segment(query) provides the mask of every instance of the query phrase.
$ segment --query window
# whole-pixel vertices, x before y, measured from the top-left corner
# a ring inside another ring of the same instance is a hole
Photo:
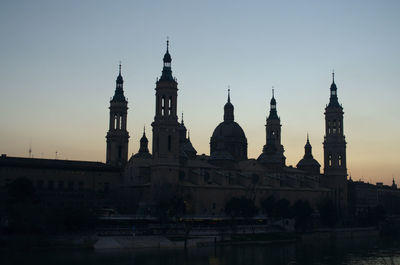
[[[81,181],[78,183],[79,189],[80,191],[84,190],[84,183],[85,182]]]
[[[113,129],[117,129],[118,127],[118,117],[116,114],[114,117],[114,124]]]
[[[73,191],[74,189],[74,185],[73,181],[69,181],[68,184],[68,190]]]
[[[342,157],[340,154],[338,157],[338,165],[341,166],[342,166]]]
[[[44,183],[44,181],[42,180],[38,180],[37,183],[37,188],[39,189],[43,189]]]
[[[53,190],[54,188],[54,181],[48,181],[48,188],[49,190]]]
[[[331,166],[332,166],[332,155],[329,155],[328,158],[328,165]]]
[[[104,185],[104,192],[109,192],[110,188],[110,184],[107,182],[105,182]]]
[[[59,190],[63,190],[64,188],[64,181],[59,181],[58,184],[58,188]]]
[[[207,172],[205,172],[204,177],[204,182],[207,183],[211,184],[210,178],[210,174]]]
[[[165,98],[163,95],[161,102],[161,115],[164,116],[165,114]]]
[[[170,116],[172,112],[172,97],[170,97],[168,103],[168,115]]]

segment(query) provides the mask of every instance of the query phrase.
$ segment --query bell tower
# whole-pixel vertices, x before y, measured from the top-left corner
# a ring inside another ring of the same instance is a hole
[[[346,143],[343,128],[343,107],[339,104],[337,94],[337,87],[334,80],[334,73],[332,73],[332,83],[330,89],[330,100],[325,109],[325,135],[323,144],[324,150],[324,172],[326,183],[332,190],[335,203],[340,212],[347,207],[347,187],[346,183],[347,179],[346,156]]]
[[[280,119],[277,113],[276,102],[274,95],[274,90],[272,90],[272,98],[270,102],[270,112],[268,116],[266,122],[266,145],[264,145],[262,154],[259,156],[258,160],[264,164],[274,166],[281,167],[285,166],[286,157],[284,155],[284,148],[281,142],[281,126]]]
[[[177,94],[178,90],[177,86],[178,84],[176,80],[172,75],[171,64],[172,59],[169,50],[169,42],[167,39],[167,48],[163,60],[163,68],[161,77],[157,80],[155,89],[156,91],[155,113],[154,122],[152,123],[153,131],[153,138],[152,153],[154,159],[163,164],[177,164],[179,161],[179,126],[177,114]]]
[[[106,163],[115,166],[121,167],[125,165],[127,161],[128,155],[128,150],[129,134],[127,130],[127,112],[128,108],[127,106],[128,102],[124,96],[123,85],[123,79],[121,73],[121,63],[119,66],[119,74],[116,81],[116,87],[114,95],[110,101],[110,108],[109,130],[106,136],[107,141],[106,154]]]

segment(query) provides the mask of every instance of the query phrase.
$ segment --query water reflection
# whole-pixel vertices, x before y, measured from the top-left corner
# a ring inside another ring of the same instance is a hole
[[[262,264],[285,265],[289,264],[310,265],[316,264],[323,265],[337,264],[342,265],[393,264],[400,264],[400,243],[386,240],[379,241],[364,239],[356,241],[345,241],[333,243],[329,241],[319,241],[285,244],[257,245],[240,245],[196,248],[192,248],[185,251],[181,249],[156,249],[126,250],[93,251],[89,250],[58,250],[4,251],[0,251],[0,263],[4,265],[11,264],[17,264],[68,265],[86,265],[90,264],[103,265],[109,264],[118,265],[154,265],[158,264],[169,265],[175,265],[179,264],[190,265],[258,265]]]

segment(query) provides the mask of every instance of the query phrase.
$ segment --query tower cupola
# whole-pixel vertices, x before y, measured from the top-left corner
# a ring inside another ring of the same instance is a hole
[[[332,74],[332,83],[330,87],[330,96],[329,107],[337,107],[341,108],[341,107],[338,101],[337,92],[337,87],[335,83],[334,78],[335,73],[333,71]]]
[[[148,144],[148,140],[145,133],[145,129],[144,127],[142,138],[140,140],[140,146],[139,153],[149,153]]]
[[[234,121],[234,107],[232,103],[230,101],[230,89],[228,89],[228,97],[227,102],[224,107],[224,121]]]
[[[124,95],[123,86],[123,82],[124,84],[123,78],[121,74],[121,62],[119,65],[119,75],[117,76],[116,83],[116,87],[114,95],[112,99],[112,101],[121,102],[126,102],[126,99]]]
[[[169,52],[169,40],[167,40],[167,47],[166,52],[163,58],[163,66],[162,75],[160,79],[160,81],[164,81],[168,80],[170,81],[174,81],[174,79],[172,75],[171,64],[172,60],[171,56]]]
[[[297,167],[298,168],[307,172],[314,174],[319,174],[320,172],[320,164],[313,158],[312,151],[312,147],[309,141],[309,137],[307,133],[307,141],[305,147],[305,153],[303,158],[298,162]]]
[[[274,89],[272,89],[272,97],[270,103],[270,113],[268,119],[274,119],[279,120],[279,118],[277,114],[276,103],[276,101],[274,97]]]

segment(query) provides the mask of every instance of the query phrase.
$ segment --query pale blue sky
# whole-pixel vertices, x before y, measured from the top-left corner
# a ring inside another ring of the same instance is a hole
[[[154,90],[156,78],[160,76],[166,37],[170,37],[173,72],[179,83],[178,110],[185,113],[185,124],[191,132],[191,139],[199,153],[209,153],[209,140],[213,130],[222,119],[227,87],[231,87],[236,121],[244,128],[249,144],[249,157],[257,158],[265,142],[265,120],[269,107],[272,85],[276,88],[278,113],[281,117],[283,142],[288,165],[296,165],[303,155],[306,133],[310,133],[314,155],[322,165],[322,144],[324,133],[324,107],[328,103],[332,69],[335,69],[339,99],[345,110],[345,132],[348,143],[348,169],[354,179],[390,182],[393,175],[400,183],[400,133],[398,103],[400,96],[400,51],[400,1],[39,1],[11,1],[1,0],[0,5],[0,153],[16,156],[27,156],[31,141],[34,156],[54,158],[56,150],[61,158],[104,161],[109,99],[113,95],[119,60],[122,61],[126,95],[129,100],[128,129],[131,135],[129,153],[136,153],[144,123],[151,143],[150,125],[154,116]]]

